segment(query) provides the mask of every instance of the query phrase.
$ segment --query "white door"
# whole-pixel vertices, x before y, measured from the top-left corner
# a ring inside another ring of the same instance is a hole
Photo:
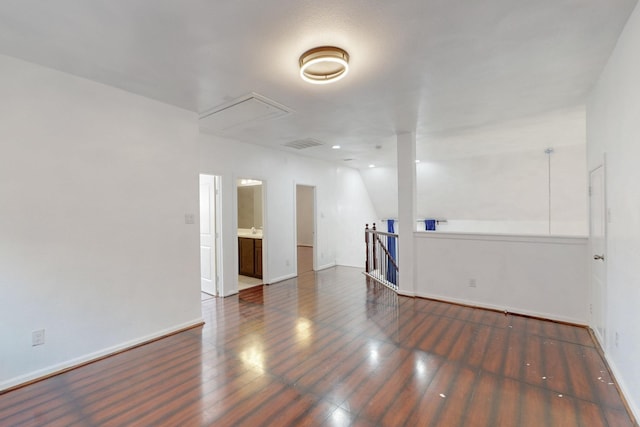
[[[216,249],[215,208],[216,192],[215,177],[210,175],[200,175],[200,253],[201,275],[201,290],[206,293],[213,295],[217,295],[216,282]]]
[[[601,166],[590,172],[590,237],[589,235],[591,253],[590,259],[591,269],[591,325],[602,347],[606,350],[606,297],[607,293],[606,274],[606,258],[605,254],[606,242],[606,216],[605,193],[605,179],[604,166]]]

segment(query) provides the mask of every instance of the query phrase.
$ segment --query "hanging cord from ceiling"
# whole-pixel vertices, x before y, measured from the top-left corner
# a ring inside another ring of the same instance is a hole
[[[544,150],[547,155],[548,169],[548,234],[551,235],[551,192],[552,191],[551,184],[551,156],[555,150],[550,147]]]

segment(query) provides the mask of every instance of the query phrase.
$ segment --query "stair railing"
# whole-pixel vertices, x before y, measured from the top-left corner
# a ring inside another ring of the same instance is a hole
[[[398,269],[397,254],[398,234],[377,231],[375,222],[371,229],[367,223],[365,227],[366,259],[365,262],[365,274],[372,279],[394,290],[398,290]]]

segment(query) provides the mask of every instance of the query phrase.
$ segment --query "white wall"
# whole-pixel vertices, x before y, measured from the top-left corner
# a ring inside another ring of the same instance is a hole
[[[294,276],[296,263],[295,212],[295,198],[296,184],[316,186],[316,247],[314,253],[317,268],[321,269],[338,264],[351,265],[354,259],[361,258],[364,251],[358,245],[342,244],[347,239],[363,232],[364,223],[359,219],[374,215],[366,193],[352,194],[363,189],[358,171],[338,167],[330,163],[266,148],[230,140],[207,134],[200,134],[200,172],[222,176],[221,212],[222,218],[223,272],[222,295],[230,295],[237,292],[237,256],[231,255],[237,253],[236,227],[237,223],[235,182],[238,177],[263,180],[265,219],[263,245],[266,261],[263,265],[265,283],[273,283]],[[360,186],[350,184],[353,180]],[[349,213],[343,215],[342,210]]]
[[[510,122],[461,131],[447,136],[424,136],[418,146],[418,158],[422,161],[416,165],[418,218],[434,218],[447,219],[448,223],[439,225],[438,230],[456,232],[508,233],[521,234],[549,234],[549,216],[551,216],[551,235],[587,235],[587,184],[584,171],[586,162],[585,133],[585,113],[583,108],[573,108]],[[397,218],[397,173],[395,168],[373,168],[361,172],[376,209],[383,218]],[[551,179],[549,180],[549,160],[545,150],[549,146],[555,150],[551,155]]]
[[[503,153],[494,155],[426,162],[417,165],[418,186],[418,217],[423,218],[440,218],[450,220],[438,228],[444,231],[485,232],[528,234],[549,234],[549,210],[551,206],[551,235],[586,235],[586,203],[587,186],[584,171],[586,162],[585,145],[556,147],[551,156],[551,181],[549,181],[549,159],[543,150]]]
[[[393,167],[377,167],[373,168],[364,169],[360,171],[361,176],[379,219],[398,218],[398,189],[397,168]]]
[[[339,167],[337,171],[337,181],[336,212],[338,217],[335,231],[336,237],[336,264],[364,268],[366,254],[365,250],[364,233],[365,223],[370,225],[380,216],[375,210],[359,171],[351,168]]]
[[[0,316],[0,390],[112,351],[200,321],[198,225],[185,225],[185,213],[198,213],[197,120],[192,113],[110,87],[0,55]],[[31,344],[32,330],[45,329],[46,344],[33,348]]]
[[[588,324],[587,271],[585,262],[587,251],[587,239],[578,237],[518,236],[415,232],[417,282],[415,291],[416,295],[530,315],[582,324]],[[469,287],[471,279],[475,280],[475,287]]]
[[[640,370],[637,365],[640,352],[640,278],[640,200],[638,194],[640,147],[640,122],[638,118],[640,110],[640,28],[640,8],[636,6],[599,80],[590,96],[587,109],[587,147],[589,170],[601,164],[606,152],[606,194],[608,207],[611,211],[608,229],[606,260],[607,274],[606,310],[608,314],[607,323],[609,340],[604,346],[607,359],[635,414],[636,419],[640,419]],[[612,337],[617,333],[619,338],[617,345]]]

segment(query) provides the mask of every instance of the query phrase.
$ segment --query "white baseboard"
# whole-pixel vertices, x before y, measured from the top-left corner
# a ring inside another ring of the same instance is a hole
[[[411,292],[400,289],[398,289],[397,292],[398,296],[399,295],[410,297],[414,297],[416,296],[414,292]]]
[[[269,284],[273,284],[286,280],[297,277],[298,276],[294,273],[290,273],[292,274],[289,274],[274,278],[269,281]]]
[[[623,375],[622,375],[614,362],[609,356],[607,352],[603,350],[602,352],[604,355],[606,362],[611,370],[614,378],[613,379],[616,383],[624,397],[635,419],[636,424],[640,421],[640,407],[637,406],[640,402],[634,401],[628,387],[623,379]],[[601,346],[601,349],[605,348]]]
[[[358,268],[364,271],[365,269],[364,263],[350,264],[351,263],[337,262],[334,264],[337,266],[350,267],[354,268]]]
[[[460,304],[475,307],[483,308],[500,311],[506,311],[513,314],[518,314],[567,323],[583,326],[587,326],[587,322],[583,320],[565,316],[548,313],[538,312],[526,309],[502,306],[471,300],[455,298],[440,295],[421,293],[416,293],[415,296],[425,298]]]
[[[239,290],[237,289],[233,291],[231,291],[227,294],[223,295],[221,295],[221,297],[226,298],[230,296],[231,296],[235,295],[239,293]]]
[[[324,270],[330,268],[335,267],[337,263],[333,262],[318,267],[316,271]]]
[[[27,374],[12,378],[0,383],[0,392],[7,389],[48,377],[103,358],[146,343],[198,325],[204,323],[203,317],[178,325],[135,339],[110,347],[51,366],[31,372]]]

